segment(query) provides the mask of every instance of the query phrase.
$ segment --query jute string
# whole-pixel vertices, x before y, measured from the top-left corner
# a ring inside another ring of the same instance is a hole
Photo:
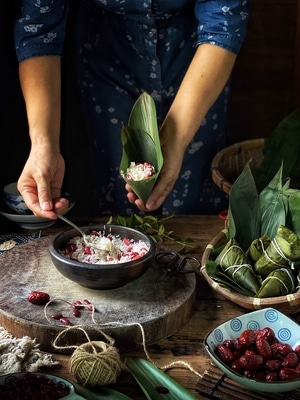
[[[203,376],[199,373],[187,362],[183,360],[177,360],[162,366],[157,365],[151,358],[147,349],[144,328],[139,322],[127,323],[122,323],[118,321],[100,324],[95,320],[95,308],[90,303],[89,307],[92,306],[91,317],[93,324],[88,327],[94,329],[106,339],[106,342],[102,341],[92,341],[90,338],[83,325],[75,325],[69,326],[59,333],[52,344],[55,349],[60,350],[74,350],[69,360],[68,367],[70,373],[75,380],[85,386],[98,386],[107,385],[111,383],[115,383],[121,371],[122,362],[118,350],[115,346],[115,340],[104,332],[101,328],[108,327],[114,328],[119,327],[123,327],[138,326],[141,332],[143,350],[148,361],[155,365],[158,368],[164,371],[178,367],[183,367],[188,369],[193,373],[202,379]],[[58,343],[67,333],[75,330],[80,331],[85,335],[87,342],[80,345],[70,345],[60,346]],[[71,305],[73,304],[63,299],[55,299],[49,301],[44,308],[44,314],[48,322],[52,323],[47,314],[48,305],[56,301],[61,301]]]

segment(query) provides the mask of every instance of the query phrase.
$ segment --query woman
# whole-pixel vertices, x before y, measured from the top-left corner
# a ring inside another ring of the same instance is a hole
[[[94,207],[94,214],[128,214],[139,209],[143,211],[159,210],[163,213],[215,213],[223,209],[222,194],[212,181],[210,175],[210,165],[213,155],[226,144],[226,107],[228,95],[228,81],[238,53],[244,40],[248,11],[248,0],[143,0],[81,0],[76,25],[77,72],[84,116],[87,123],[92,167]],[[18,187],[26,203],[36,215],[55,219],[57,214],[67,207],[67,200],[61,197],[61,188],[64,177],[65,165],[59,148],[60,120],[60,96],[61,86],[60,67],[68,8],[66,0],[27,0],[22,2],[21,14],[15,26],[15,41],[17,54],[20,64],[20,81],[26,105],[32,148],[18,182]],[[156,104],[164,163],[158,180],[145,205],[126,185],[127,195],[118,170],[122,151],[120,134],[123,123],[127,123],[133,104],[144,90],[155,99]]]

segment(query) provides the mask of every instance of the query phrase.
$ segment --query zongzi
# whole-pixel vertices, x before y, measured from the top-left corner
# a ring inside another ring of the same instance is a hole
[[[293,272],[290,268],[281,268],[271,272],[263,281],[261,286],[255,297],[258,298],[262,298],[282,296],[293,293],[295,290],[296,283],[296,279]]]
[[[260,258],[256,261],[254,265],[254,269],[255,273],[259,275],[266,276],[271,272],[277,269],[288,266],[292,268],[294,267],[294,264],[300,261],[300,240],[295,233],[285,226],[280,225],[275,236]]]
[[[259,289],[260,285],[255,275],[253,268],[242,249],[236,242],[234,239],[230,239],[225,246],[217,258],[216,261],[220,266],[225,273],[235,282],[240,286],[244,287],[250,291],[254,296]]]
[[[246,255],[252,263],[255,263],[262,255],[271,242],[269,236],[265,235],[257,239],[253,240],[250,246],[246,252]]]

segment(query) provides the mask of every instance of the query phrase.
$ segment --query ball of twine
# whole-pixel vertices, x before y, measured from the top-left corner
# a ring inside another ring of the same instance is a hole
[[[69,371],[75,380],[85,386],[99,386],[108,385],[116,382],[117,378],[121,372],[121,362],[119,354],[116,348],[101,341],[94,341],[80,345],[73,353],[69,360]]]
[[[76,381],[84,386],[102,386],[111,384],[116,382],[117,378],[121,372],[121,359],[117,349],[114,345],[114,340],[108,335],[101,330],[97,329],[97,331],[103,335],[107,339],[108,343],[101,341],[91,341],[85,329],[79,326],[72,326],[59,333],[53,343],[53,347],[57,349],[75,349],[70,358],[68,367],[70,373]],[[88,341],[78,346],[60,346],[57,344],[61,337],[72,330],[79,330],[83,332]]]

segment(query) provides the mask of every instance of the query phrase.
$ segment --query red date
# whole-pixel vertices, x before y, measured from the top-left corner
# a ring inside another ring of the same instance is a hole
[[[272,356],[272,351],[271,347],[269,343],[264,337],[261,337],[257,339],[255,343],[258,353],[265,359],[270,359]]]
[[[267,327],[259,330],[252,330],[248,329],[244,330],[238,338],[234,339],[226,339],[223,343],[216,346],[215,352],[217,356],[235,372],[251,379],[268,382],[285,381],[296,379],[300,379],[300,345],[296,346],[294,350],[289,344],[280,342],[276,337],[274,332],[271,328]]]
[[[258,370],[263,367],[264,361],[263,357],[257,354],[249,354],[247,355],[242,355],[239,359],[239,360],[241,367],[247,370]]]
[[[279,376],[280,380],[282,380],[287,381],[285,380],[299,379],[300,377],[300,371],[297,371],[296,369],[285,367],[287,368],[282,368],[279,372]]]
[[[65,325],[70,325],[71,323],[69,319],[65,317],[62,317],[58,320]]]
[[[266,327],[262,329],[256,331],[256,338],[258,339],[262,337],[268,341],[269,343],[273,343],[273,342],[275,339],[275,334],[273,330],[269,327]]]
[[[46,293],[41,291],[33,291],[29,293],[27,298],[29,302],[33,304],[44,305],[49,302],[50,298],[49,294]]]
[[[284,367],[288,367],[292,368],[296,366],[297,366],[298,362],[298,357],[296,353],[292,351],[293,352],[288,353],[285,357],[282,362],[282,366]]]
[[[252,330],[248,329],[243,332],[238,339],[238,342],[244,347],[248,347],[252,345],[255,342],[256,338],[256,334],[254,330]]]
[[[222,344],[220,344],[216,347],[216,351],[218,355],[223,362],[227,364],[231,363],[234,359],[234,355],[232,351],[228,348]]]
[[[271,360],[266,360],[265,365],[265,367],[266,371],[273,372],[279,371],[281,367],[282,364],[281,361],[280,361],[276,359],[269,359]]]

